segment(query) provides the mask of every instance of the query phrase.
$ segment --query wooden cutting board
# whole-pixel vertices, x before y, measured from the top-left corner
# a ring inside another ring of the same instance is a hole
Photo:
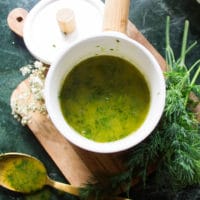
[[[28,126],[32,132],[58,167],[70,184],[75,186],[79,186],[85,183],[92,177],[96,174],[99,173],[114,174],[124,170],[123,158],[126,156],[127,152],[118,153],[112,154],[102,154],[90,152],[86,151],[75,146],[69,142],[56,130],[48,116],[42,114],[38,112],[33,112],[35,113],[31,113],[31,121]],[[128,36],[136,40],[142,44],[148,49],[149,49],[156,58],[160,65],[163,70],[165,70],[165,60],[138,30],[130,21],[128,27]],[[33,100],[31,94],[21,101],[18,97],[24,93],[29,92],[29,81],[30,80],[26,79],[18,85],[18,86],[13,92],[11,98],[11,102],[17,101],[19,105],[31,104]],[[19,112],[19,116],[24,114]]]
[[[47,152],[63,174],[68,181],[70,183],[75,186],[80,186],[85,183],[89,180],[89,178],[93,177],[97,174],[101,173],[110,175],[118,173],[124,170],[125,168],[123,161],[129,151],[119,153],[109,154],[101,154],[87,151],[79,148],[75,146],[65,139],[56,129],[47,115],[44,115],[39,112],[31,112],[31,119],[28,126],[34,135]],[[33,96],[30,91],[29,79],[26,79],[18,85],[18,86],[13,92],[11,98],[11,103],[16,102],[21,108],[25,105],[30,105],[34,101]],[[163,70],[167,69],[165,61],[162,57],[156,50],[138,30],[130,21],[128,24],[127,35],[131,38],[137,41],[142,44],[148,49],[150,50],[157,60]],[[23,25],[21,23],[28,13],[24,12],[18,17],[19,13],[15,11],[19,11],[21,14],[21,10],[14,10],[11,14],[8,21],[9,27],[12,23],[16,23],[15,19],[19,19],[21,20],[17,20],[20,29]],[[23,116],[23,111],[17,110],[19,115]],[[18,98],[24,94],[30,94],[23,97],[24,98]],[[23,31],[16,33],[22,36]]]

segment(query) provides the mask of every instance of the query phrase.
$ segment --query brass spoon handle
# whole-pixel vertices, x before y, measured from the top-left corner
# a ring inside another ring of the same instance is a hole
[[[58,190],[60,190],[64,192],[66,192],[73,195],[79,196],[79,188],[68,184],[58,182],[53,180],[49,178],[47,178],[47,180],[46,184]]]
[[[46,184],[58,190],[69,193],[70,194],[77,196],[79,196],[79,189],[81,188],[77,187],[67,184],[58,182],[53,180],[48,177],[47,180]],[[120,197],[111,197],[108,199],[105,200],[132,200],[130,199]]]

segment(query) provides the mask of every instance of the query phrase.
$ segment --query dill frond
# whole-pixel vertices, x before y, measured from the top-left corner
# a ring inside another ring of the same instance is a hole
[[[166,103],[163,115],[158,125],[150,136],[144,141],[135,147],[130,153],[126,162],[128,170],[123,173],[104,179],[104,186],[110,186],[109,191],[115,191],[118,185],[124,185],[126,184],[130,186],[132,178],[137,177],[141,177],[145,187],[145,183],[148,178],[148,169],[152,164],[156,166],[155,174],[158,176],[156,184],[157,188],[162,188],[166,191],[173,193],[173,191],[189,186],[200,183],[200,125],[196,118],[196,114],[192,112],[193,102],[189,97],[192,91],[198,97],[200,97],[200,85],[196,84],[196,81],[200,73],[200,59],[196,61],[196,62],[188,68],[185,63],[186,57],[196,45],[196,41],[187,48],[187,41],[189,26],[189,21],[185,21],[180,57],[176,59],[170,44],[170,18],[167,16],[166,25],[166,59],[168,72],[165,72],[167,93],[166,98]],[[85,192],[89,195],[90,193],[95,191],[96,197],[103,191],[101,183],[97,183],[94,190],[94,185],[88,184]],[[128,192],[130,187],[126,187]]]

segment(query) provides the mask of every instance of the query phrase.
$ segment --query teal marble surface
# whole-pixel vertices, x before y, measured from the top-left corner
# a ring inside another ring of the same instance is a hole
[[[24,78],[19,71],[20,67],[31,63],[35,60],[29,53],[24,44],[23,40],[9,30],[6,19],[8,14],[13,8],[20,7],[30,10],[39,0],[0,0],[0,153],[15,151],[20,152],[27,153],[35,156],[41,160],[47,166],[49,175],[54,179],[66,182],[66,181],[54,163],[47,154],[28,128],[23,126],[13,118],[11,114],[10,101],[10,97],[12,92],[15,88]],[[189,44],[196,39],[199,44],[186,61],[190,65],[200,57],[200,5],[194,0],[131,0],[130,19],[145,36],[164,57],[165,37],[165,22],[167,14],[171,16],[171,35],[172,45],[177,56],[180,54],[180,47],[183,27],[185,18],[190,20]],[[172,197],[163,192],[161,193],[156,191],[154,187],[150,187],[144,192],[134,191],[131,195],[132,198],[140,200],[141,199],[170,199],[183,200],[187,199],[195,200],[200,199],[200,185],[181,191]],[[16,194],[0,187],[0,200],[10,200],[33,199],[38,200],[55,199],[76,199],[69,195],[58,192],[52,189],[46,188],[40,192],[32,196]]]

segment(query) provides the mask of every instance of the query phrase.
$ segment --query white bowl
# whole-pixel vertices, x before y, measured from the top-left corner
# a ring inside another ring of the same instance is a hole
[[[105,32],[92,38],[88,38],[74,44],[70,47],[67,47],[57,58],[50,68],[47,75],[45,85],[45,94],[46,106],[50,117],[53,123],[63,136],[72,143],[84,149],[95,152],[102,153],[112,153],[126,150],[136,145],[144,140],[154,129],[158,123],[162,115],[165,103],[165,82],[163,74],[159,65],[152,54],[142,45],[123,34],[115,32]],[[77,132],[68,124],[64,118],[60,107],[59,98],[60,90],[64,80],[70,71],[81,61],[97,55],[114,55],[125,59],[135,65],[144,76],[148,84],[150,92],[150,107],[146,119],[139,129],[127,136],[119,140],[111,142],[102,143],[93,141],[84,137]]]

